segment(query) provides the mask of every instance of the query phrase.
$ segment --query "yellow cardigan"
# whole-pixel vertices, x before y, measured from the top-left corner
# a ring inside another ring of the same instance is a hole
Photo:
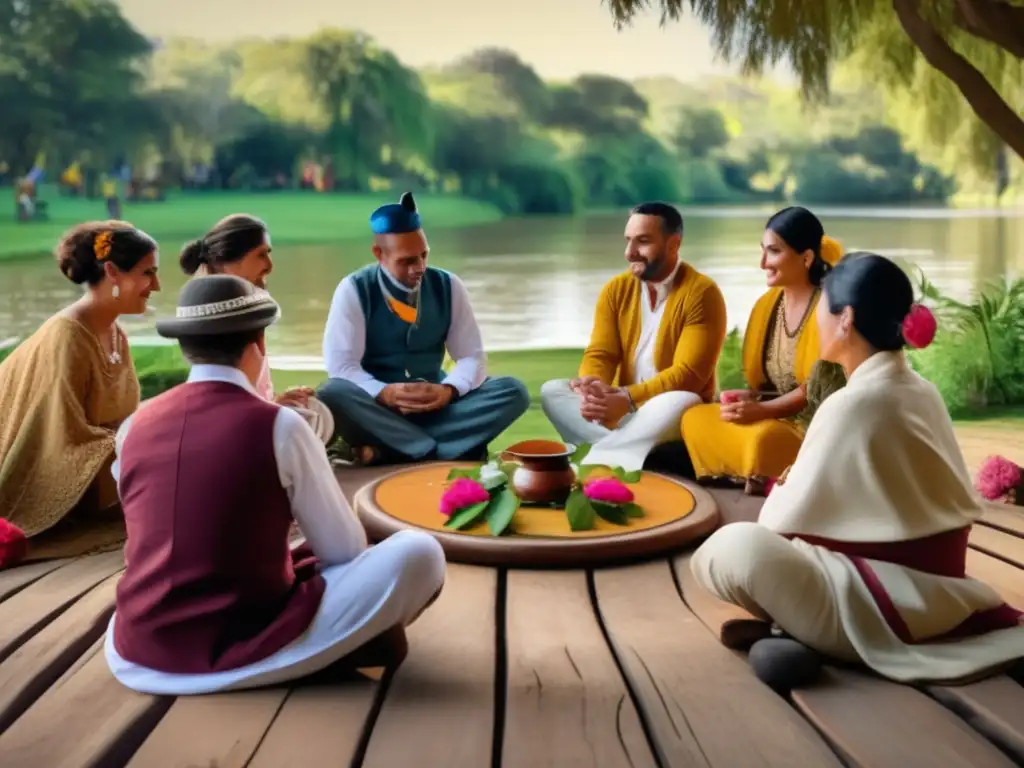
[[[753,307],[744,335],[742,358],[745,378],[751,390],[760,390],[767,382],[767,377],[764,367],[765,353],[768,340],[767,336],[771,321],[782,295],[782,288],[773,288],[761,296]],[[817,324],[814,313],[819,299],[815,299],[815,305],[808,310],[808,317],[798,338],[795,356],[794,374],[799,384],[807,384],[815,365],[819,358],[820,344]]]
[[[726,307],[721,291],[715,282],[689,265],[682,263],[667,299],[665,309],[655,342],[654,356],[659,375],[648,381],[627,386],[627,391],[637,406],[660,394],[671,391],[688,391],[698,394],[707,402],[713,398],[716,386],[715,371],[727,331]],[[641,306],[643,284],[629,270],[612,279],[603,289],[598,299],[591,338],[579,368],[579,376],[596,376],[610,386],[634,379],[634,355],[640,336],[642,319]]]

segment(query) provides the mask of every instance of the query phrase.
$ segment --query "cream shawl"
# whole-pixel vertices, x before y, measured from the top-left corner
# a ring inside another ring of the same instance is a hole
[[[877,353],[854,372],[845,388],[830,396],[818,410],[785,483],[772,491],[762,510],[758,523],[782,534],[811,536],[847,542],[899,542],[968,527],[981,513],[981,502],[972,485],[945,406],[936,388],[913,371],[902,353]],[[974,613],[994,609],[1004,602],[992,588],[973,579],[939,576],[876,560],[866,561],[914,640],[906,644],[894,633],[853,561],[846,556],[796,538],[793,543],[820,566],[830,583],[845,633],[864,662],[882,675],[901,681],[962,679],[1024,655],[1024,625],[950,642],[926,642],[954,629]]]

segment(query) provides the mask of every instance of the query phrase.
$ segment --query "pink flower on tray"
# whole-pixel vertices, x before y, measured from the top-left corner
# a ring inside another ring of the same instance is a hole
[[[608,504],[621,505],[634,501],[634,495],[627,485],[615,477],[600,477],[585,484],[583,490],[585,496],[592,501]]]
[[[1010,491],[1016,488],[1021,484],[1022,476],[1022,469],[1015,463],[1000,456],[991,456],[984,461],[975,479],[975,487],[987,500],[994,501],[1004,498]]]
[[[448,486],[441,498],[440,507],[440,512],[448,517],[456,512],[479,503],[487,502],[490,497],[488,492],[481,484],[470,478],[458,478]]]

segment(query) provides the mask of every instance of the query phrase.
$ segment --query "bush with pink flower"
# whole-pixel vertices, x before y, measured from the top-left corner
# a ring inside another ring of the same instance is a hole
[[[982,464],[975,478],[974,486],[983,497],[990,501],[1001,501],[1024,506],[1024,470],[1014,462],[1000,456],[990,456]]]

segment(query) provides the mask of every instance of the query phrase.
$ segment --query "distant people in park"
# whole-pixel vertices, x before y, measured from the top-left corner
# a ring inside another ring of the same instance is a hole
[[[820,219],[803,207],[788,207],[770,217],[761,237],[761,263],[769,290],[758,299],[749,317],[744,335],[742,358],[747,389],[722,392],[719,403],[704,405],[687,411],[682,420],[682,435],[698,480],[722,480],[739,482],[750,495],[762,495],[769,480],[778,477],[795,459],[810,419],[823,400],[846,382],[840,365],[819,360],[819,338],[815,315],[823,279],[843,255],[839,243],[825,235]]]
[[[684,226],[679,210],[665,203],[651,202],[634,207],[625,228],[627,270],[606,283],[598,299],[590,341],[584,352],[576,379],[547,381],[540,392],[543,410],[564,441],[574,444],[589,443],[592,447],[584,463],[619,467],[631,471],[641,469],[655,447],[680,441],[680,419],[686,410],[713,398],[716,386],[716,367],[727,332],[726,306],[717,283],[679,258]]]
[[[60,187],[63,193],[69,196],[80,196],[84,194],[84,178],[80,161],[75,161],[68,166],[63,172],[60,178]],[[111,218],[119,218],[112,215]]]
[[[273,269],[271,237],[265,222],[245,214],[234,214],[221,219],[202,237],[187,244],[180,253],[180,267],[186,275],[203,276],[213,274],[229,274],[243,278],[259,289],[266,291],[267,281]],[[324,443],[331,438],[334,428],[331,412],[317,400],[312,389],[307,387],[295,387],[275,396],[268,356],[264,356],[259,377],[255,385],[258,393],[265,399],[299,410]]]
[[[46,220],[48,216],[48,206],[46,202],[38,199],[36,183],[29,176],[19,180],[15,188],[16,217],[19,222],[28,222],[38,220]]]
[[[190,695],[277,684],[314,673],[345,659],[353,666],[396,666],[407,651],[405,629],[439,594],[445,579],[445,555],[430,534],[406,530],[368,548],[364,529],[340,489],[320,440],[299,414],[266,401],[255,389],[266,356],[264,330],[281,315],[277,303],[247,280],[231,275],[210,275],[189,280],[181,291],[175,316],[157,321],[157,333],[177,340],[191,367],[188,381],[144,403],[117,433],[118,456],[112,471],[118,480],[127,528],[126,569],[117,586],[115,610],[105,639],[105,656],[114,677],[129,688],[150,694]],[[294,522],[306,537],[303,545],[290,550],[289,533]]]
[[[914,304],[912,284],[897,264],[876,254],[850,253],[825,277],[816,313],[822,359],[842,365],[849,382],[820,405],[792,468],[769,494],[756,523],[732,523],[716,531],[694,554],[691,567],[698,582],[718,596],[781,628],[789,638],[767,638],[753,645],[750,657],[759,676],[778,690],[807,682],[818,668],[821,654],[844,661],[860,661],[884,677],[908,684],[961,680],[1024,657],[1023,614],[1007,605],[991,587],[964,575],[969,531],[983,511],[938,389],[911,369],[903,348],[926,346],[934,335],[936,322],[927,309]]]
[[[118,184],[116,178],[108,174],[104,174],[101,183],[101,194],[105,202],[109,218],[120,218],[121,204],[118,189]]]
[[[428,265],[429,247],[414,197],[407,191],[398,203],[381,206],[370,215],[375,262],[345,277],[335,291],[327,320],[322,349],[329,378],[316,393],[333,413],[337,434],[351,450],[357,464],[394,463],[427,460],[485,460],[489,443],[526,411],[530,397],[524,383],[510,377],[489,377],[481,335],[464,283],[454,274]],[[455,363],[447,374],[443,369],[446,350]]]
[[[72,556],[123,541],[123,523],[118,507],[117,489],[109,470],[114,454],[114,433],[121,423],[136,409],[141,395],[126,336],[117,323],[119,316],[143,314],[150,295],[161,287],[157,273],[157,245],[151,237],[122,221],[84,223],[67,232],[57,247],[58,266],[67,279],[86,288],[84,296],[49,319],[0,363],[0,387],[5,405],[0,411],[0,515],[29,538],[30,556]]]

